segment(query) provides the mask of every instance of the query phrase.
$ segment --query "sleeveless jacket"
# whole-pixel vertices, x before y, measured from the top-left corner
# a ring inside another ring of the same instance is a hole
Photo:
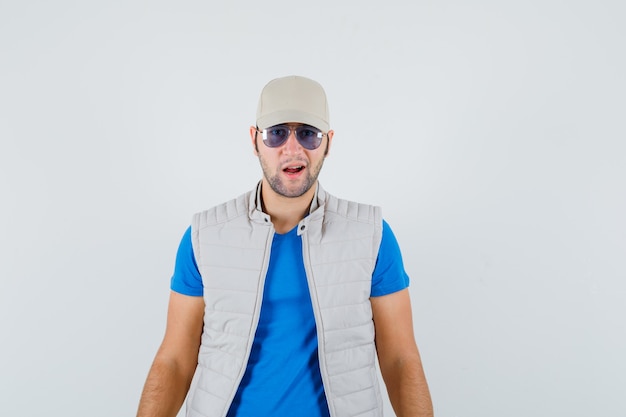
[[[297,225],[302,240],[304,264],[317,328],[319,365],[331,417],[382,417],[382,403],[375,364],[374,329],[370,302],[371,280],[382,235],[382,220],[380,208],[339,199],[327,194],[319,184],[309,214]],[[205,308],[204,325],[197,366],[187,400],[187,417],[222,417],[226,415],[245,371],[259,318],[274,229],[269,216],[261,210],[259,183],[257,189],[221,205],[194,215],[192,225],[192,243],[197,264],[203,280]]]

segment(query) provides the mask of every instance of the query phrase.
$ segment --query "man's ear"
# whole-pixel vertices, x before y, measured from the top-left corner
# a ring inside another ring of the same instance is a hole
[[[251,125],[250,130],[250,135],[253,147],[253,152],[255,156],[258,156],[258,149],[257,138],[258,132],[256,127]]]
[[[324,157],[328,156],[332,142],[333,136],[334,136],[334,132],[333,130],[329,130],[327,133],[328,142],[325,150]]]

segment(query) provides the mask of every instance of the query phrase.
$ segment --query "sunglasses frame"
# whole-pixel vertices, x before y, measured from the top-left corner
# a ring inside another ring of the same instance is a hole
[[[292,125],[286,124],[279,124],[277,125],[271,126],[265,129],[261,130],[257,127],[256,128],[257,133],[261,133],[263,142],[267,147],[273,148],[277,148],[284,145],[293,132],[296,139],[300,145],[304,148],[308,150],[314,150],[320,147],[324,137],[328,134],[321,131],[321,130],[313,126],[305,124]],[[297,130],[301,128],[306,128],[312,131],[317,133],[317,137],[319,141],[316,146],[312,148],[308,146],[308,144],[299,138]],[[284,140],[274,145],[270,145],[267,140],[268,136],[267,131],[278,127],[283,128],[288,130],[288,134],[285,136]]]

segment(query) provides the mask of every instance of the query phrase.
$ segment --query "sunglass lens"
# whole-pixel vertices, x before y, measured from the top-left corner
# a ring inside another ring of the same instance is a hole
[[[286,141],[289,135],[289,131],[288,127],[282,126],[275,126],[267,129],[267,133],[266,144],[271,147],[275,147],[279,146]]]
[[[321,143],[322,135],[320,131],[316,129],[309,126],[303,126],[296,128],[296,135],[298,140],[302,146],[310,150],[316,149]]]

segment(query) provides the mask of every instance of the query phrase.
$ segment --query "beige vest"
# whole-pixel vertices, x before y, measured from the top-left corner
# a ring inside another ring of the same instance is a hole
[[[370,302],[371,280],[382,235],[382,220],[380,208],[339,199],[328,194],[319,185],[309,215],[298,224],[298,234],[302,237],[304,263],[316,322],[320,369],[331,417],[382,417],[382,404],[375,363],[374,329]],[[192,226],[192,240],[195,258],[204,283],[205,318],[197,369],[193,378],[187,402],[187,417],[221,417],[226,415],[246,368],[258,322],[274,229],[269,216],[260,210],[259,185],[257,189],[219,206],[194,215]]]

